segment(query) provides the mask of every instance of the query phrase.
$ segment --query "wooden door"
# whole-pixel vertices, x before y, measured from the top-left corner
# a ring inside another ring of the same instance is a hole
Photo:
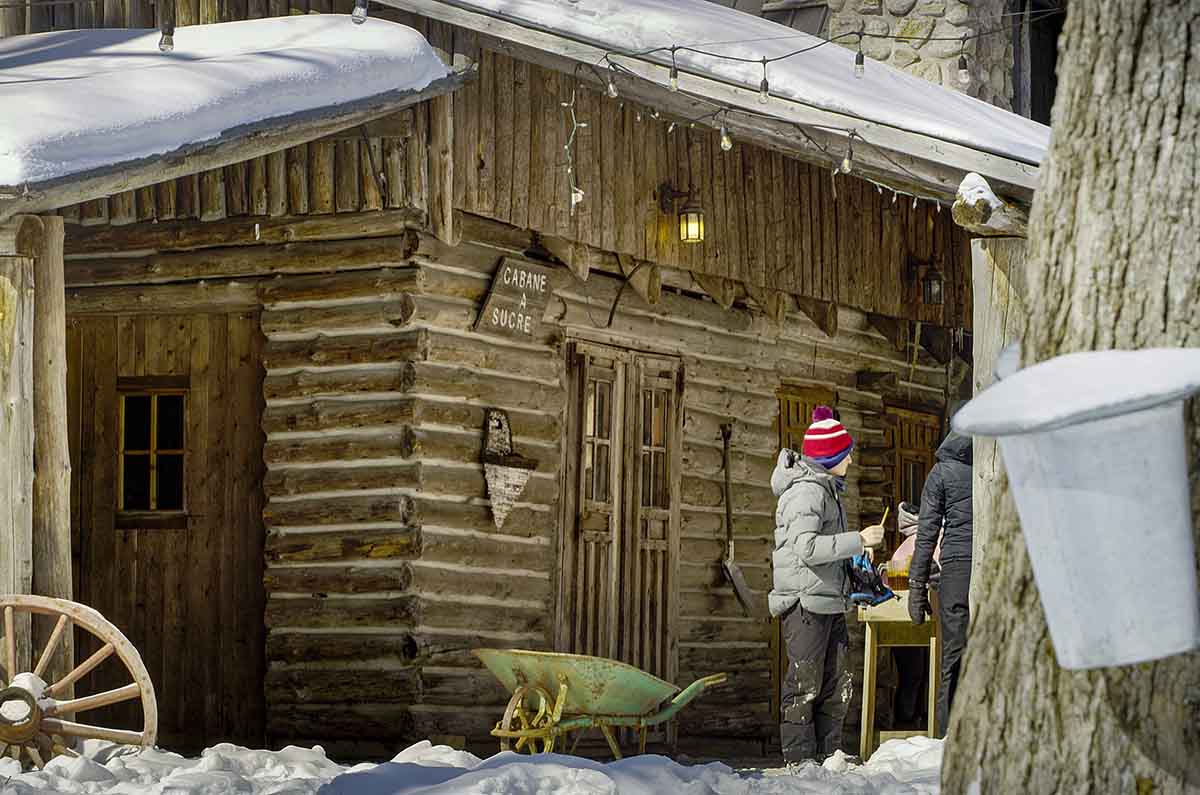
[[[622,660],[673,682],[677,666],[676,633],[681,414],[680,403],[680,366],[676,359],[577,342],[570,347],[571,405],[567,434],[567,454],[560,592],[559,649]]]
[[[261,745],[263,729],[263,537],[261,484],[263,471],[261,338],[257,314],[240,313],[180,316],[71,316],[68,325],[68,405],[73,472],[72,485],[73,559],[77,599],[97,609],[117,625],[138,648],[154,682],[159,708],[159,744],[174,750],[195,751],[220,740]],[[120,685],[102,665],[88,693]],[[109,719],[134,725],[134,716],[122,706],[110,708]],[[96,649],[76,646],[80,661]]]
[[[892,457],[892,476],[893,490],[891,504],[891,516],[897,516],[896,506],[903,501],[918,506],[925,480],[935,461],[935,454],[941,438],[941,419],[936,415],[890,406],[885,413],[886,438]],[[888,553],[894,550],[902,540],[897,532],[889,531]],[[889,526],[895,527],[894,523],[889,520]]]
[[[833,391],[827,388],[784,385],[776,392],[779,399],[779,413],[778,424],[780,449],[788,448],[799,451],[802,447],[803,437],[811,423],[814,409],[819,405],[834,406],[835,396]],[[773,618],[771,659],[772,667],[772,699],[773,715],[780,715],[782,679],[788,668],[789,662],[786,648],[782,640],[780,620]]]

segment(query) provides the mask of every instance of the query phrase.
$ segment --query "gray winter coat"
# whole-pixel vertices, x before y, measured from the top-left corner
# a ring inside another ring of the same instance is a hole
[[[799,602],[804,609],[819,614],[843,613],[849,606],[850,587],[846,571],[846,560],[864,550],[859,532],[847,531],[837,480],[827,469],[789,449],[783,449],[780,454],[771,480],[772,490],[778,499],[773,557],[773,587],[768,596],[769,609],[773,616],[780,616]]]

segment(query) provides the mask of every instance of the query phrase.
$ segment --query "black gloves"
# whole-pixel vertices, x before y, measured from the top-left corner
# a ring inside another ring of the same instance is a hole
[[[922,583],[910,582],[908,605],[909,615],[913,623],[919,625],[924,623],[926,615],[932,615],[929,604],[926,586]]]

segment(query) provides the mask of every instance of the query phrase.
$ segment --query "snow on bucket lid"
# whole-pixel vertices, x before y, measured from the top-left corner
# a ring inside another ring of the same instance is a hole
[[[954,429],[964,434],[992,437],[1048,431],[1080,423],[1126,414],[1184,398],[1200,389],[1200,348],[1157,348],[1132,351],[1117,350],[1082,352],[1063,355],[1018,371],[984,391],[960,409],[951,422]]]

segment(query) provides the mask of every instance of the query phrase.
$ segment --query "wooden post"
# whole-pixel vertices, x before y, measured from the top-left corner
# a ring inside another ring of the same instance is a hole
[[[34,462],[32,525],[33,570],[32,592],[40,595],[66,599],[72,599],[72,575],[70,513],[70,455],[69,451],[66,384],[66,331],[64,269],[63,258],[64,226],[62,217],[43,217],[44,230],[34,266],[33,378]],[[73,633],[67,633],[61,640],[49,668],[48,681],[55,681],[73,668]],[[51,622],[40,617],[33,625],[33,648],[44,649],[53,630]]]
[[[992,372],[999,354],[1007,345],[1022,338],[1027,322],[1027,303],[1025,263],[1027,241],[1023,238],[990,238],[972,240],[973,328],[974,394],[978,393],[992,384]],[[975,437],[973,445],[973,555],[969,608],[974,612],[982,584],[982,572],[988,553],[987,545],[993,529],[988,519],[999,515],[998,511],[987,507],[987,502],[1007,493],[1007,489],[999,488],[1004,472],[997,443],[994,439]]]
[[[462,230],[455,230],[454,217],[454,101],[453,95],[442,95],[432,99],[429,105],[428,171],[428,200],[430,229],[437,238],[448,245],[458,245]],[[452,30],[444,24],[432,22],[428,34],[430,44],[446,63],[453,63]]]
[[[34,216],[16,216],[0,226],[0,593],[30,593],[32,586],[32,508],[34,439],[33,384],[34,261],[42,238],[42,220]],[[17,664],[19,670],[29,670],[29,625],[26,619],[15,627],[16,648],[22,651]]]

